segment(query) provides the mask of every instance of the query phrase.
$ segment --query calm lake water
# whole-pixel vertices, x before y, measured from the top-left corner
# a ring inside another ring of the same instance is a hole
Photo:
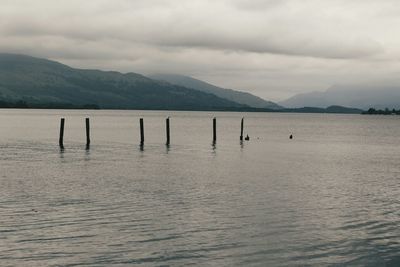
[[[20,110],[0,110],[0,266],[298,266],[400,266],[400,117],[348,115],[200,112]],[[87,115],[91,117],[92,144],[89,150],[85,150],[85,132],[84,119]],[[58,149],[59,117],[65,117],[65,151]],[[142,151],[139,145],[139,117],[144,117],[146,141]],[[252,140],[239,144],[240,118],[245,116],[245,132]],[[171,116],[171,146],[165,147],[165,119]],[[212,145],[212,116],[217,116],[218,139],[216,146]],[[293,132],[294,140],[288,140]]]

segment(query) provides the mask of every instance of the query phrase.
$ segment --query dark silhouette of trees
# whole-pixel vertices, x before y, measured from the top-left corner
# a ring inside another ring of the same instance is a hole
[[[398,110],[394,109],[394,108],[391,110],[387,108],[383,109],[385,110],[371,108],[361,114],[370,115],[400,115],[400,109]]]

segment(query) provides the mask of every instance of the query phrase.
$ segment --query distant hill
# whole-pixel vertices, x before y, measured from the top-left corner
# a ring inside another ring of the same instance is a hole
[[[286,100],[278,103],[288,108],[297,108],[306,106],[319,107],[324,108],[333,105],[347,106],[366,110],[370,108],[382,109],[386,108],[393,109],[393,108],[400,109],[400,86],[394,85],[396,83],[385,83],[374,83],[363,85],[346,85],[334,86],[324,92],[314,92],[296,95]]]
[[[339,106],[330,106],[326,108],[310,107],[304,107],[300,108],[284,109],[281,111],[285,112],[304,113],[323,113],[342,114],[360,114],[364,111],[363,110],[355,108],[351,108]]]
[[[0,100],[5,103],[14,102],[22,100],[30,106],[34,106],[39,103],[53,103],[49,106],[56,106],[60,103],[72,106],[93,106],[102,108],[125,109],[145,109],[210,110],[246,106],[215,96],[215,95],[176,85],[168,84],[164,82],[156,81],[136,73],[123,74],[119,72],[75,69],[53,61],[21,55],[5,54],[0,54]]]
[[[282,107],[270,101],[267,101],[259,97],[253,95],[249,93],[237,91],[235,90],[222,88],[191,77],[181,75],[161,74],[157,74],[151,75],[149,77],[156,80],[165,81],[172,84],[183,86],[189,88],[195,89],[200,91],[213,94],[219,97],[227,99],[234,102],[256,108],[281,109]]]

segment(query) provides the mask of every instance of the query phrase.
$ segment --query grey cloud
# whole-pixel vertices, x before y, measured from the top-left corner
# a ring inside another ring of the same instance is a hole
[[[265,9],[269,9],[274,8],[285,6],[288,2],[288,0],[254,0],[250,1],[246,0],[235,0],[231,2],[233,3],[233,5],[242,10],[259,11],[265,11]]]
[[[338,80],[359,81],[363,76],[386,77],[397,71],[396,65],[400,57],[399,42],[396,32],[400,22],[398,17],[387,15],[400,6],[397,1],[388,0],[384,2],[371,0],[360,1],[330,0],[279,1],[273,0],[222,0],[218,1],[204,0],[183,1],[179,0],[105,0],[87,1],[69,0],[32,2],[27,0],[3,0],[0,12],[0,50],[6,52],[18,52],[56,59],[74,66],[149,73],[154,72],[177,72],[202,78],[220,85],[255,92],[266,98],[279,99],[299,91],[325,89]]]
[[[270,53],[327,58],[358,58],[376,55],[383,51],[383,47],[376,41],[371,38],[365,38],[357,32],[350,37],[346,32],[341,33],[326,31],[310,18],[293,18],[283,10],[271,15],[265,14],[254,16],[254,14],[244,14],[239,11],[232,11],[224,5],[217,6],[221,12],[213,11],[207,11],[205,5],[198,6],[204,8],[204,13],[198,12],[191,6],[186,7],[188,12],[178,5],[174,5],[170,10],[165,5],[158,8],[159,12],[141,8],[136,10],[136,6],[127,6],[133,8],[128,16],[115,13],[111,13],[110,17],[97,13],[91,16],[67,18],[53,16],[46,20],[36,17],[26,19],[19,17],[8,19],[3,31],[6,36],[61,36],[65,38],[89,40],[115,39],[120,41],[144,43],[149,45],[204,48],[222,50],[231,50],[261,53]],[[334,23],[323,19],[329,28],[334,28]],[[232,12],[232,16],[220,16],[223,11]],[[276,1],[266,1],[267,5],[276,4]],[[151,12],[158,14],[156,18],[146,13]],[[166,1],[156,1],[152,4],[161,3]],[[203,15],[208,15],[206,21]],[[304,27],[299,32],[299,26]],[[125,1],[118,1],[122,5]]]

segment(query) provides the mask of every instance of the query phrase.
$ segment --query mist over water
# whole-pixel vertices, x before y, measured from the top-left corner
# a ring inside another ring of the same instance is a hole
[[[400,122],[396,116],[381,116],[304,114],[201,112],[17,110],[0,110],[0,262],[2,266],[229,266],[321,266],[338,265],[361,266],[400,266]],[[65,149],[61,151],[57,146],[60,117],[66,117],[64,143]],[[91,117],[91,150],[85,150],[85,127],[84,118]],[[171,116],[171,146],[165,147],[165,119]],[[245,133],[252,139],[248,142],[239,143],[241,116],[245,116]],[[145,146],[140,148],[139,117],[145,118]],[[212,146],[212,119],[217,116],[217,144]],[[295,139],[288,140],[291,133]]]

